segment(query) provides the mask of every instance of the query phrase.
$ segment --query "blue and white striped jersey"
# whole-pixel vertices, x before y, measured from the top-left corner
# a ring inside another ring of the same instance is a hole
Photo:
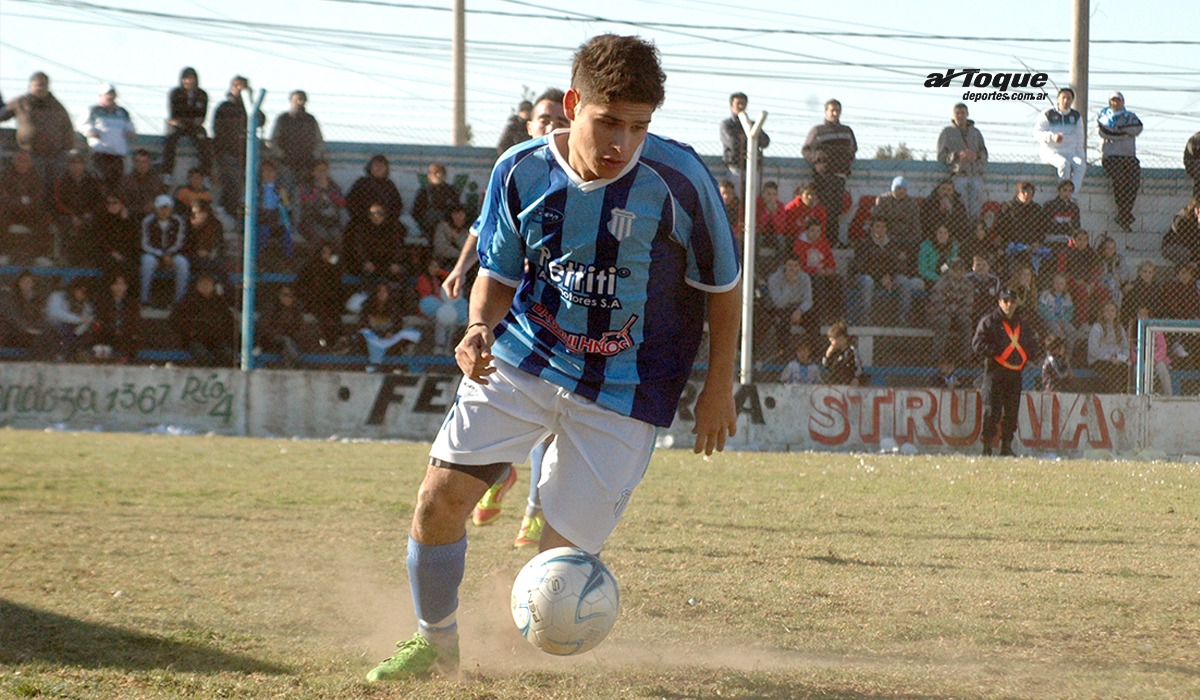
[[[619,176],[609,180],[582,181],[546,136],[510,149],[493,168],[479,220],[474,225],[483,274],[517,289],[512,309],[495,331],[494,356],[616,412],[660,426],[670,426],[699,347],[706,315],[705,292],[725,292],[736,286],[741,272],[736,243],[713,177],[691,147],[650,134]]]

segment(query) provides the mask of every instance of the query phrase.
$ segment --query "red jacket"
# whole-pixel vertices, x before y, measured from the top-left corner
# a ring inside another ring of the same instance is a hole
[[[831,245],[827,237],[822,235],[814,242],[810,242],[802,236],[796,237],[793,249],[796,256],[799,260],[803,270],[811,276],[819,274],[823,271],[836,271],[836,264]]]

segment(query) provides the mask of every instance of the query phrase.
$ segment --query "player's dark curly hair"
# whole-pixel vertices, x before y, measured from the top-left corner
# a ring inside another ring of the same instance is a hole
[[[661,67],[657,48],[651,43],[635,36],[620,36],[613,34],[604,34],[594,37],[580,47],[573,59],[571,86],[580,94],[583,103],[610,104],[617,102],[628,102],[653,105],[656,110],[664,102],[666,77]]]

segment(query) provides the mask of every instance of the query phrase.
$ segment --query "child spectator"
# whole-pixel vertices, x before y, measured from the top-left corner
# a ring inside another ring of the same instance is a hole
[[[1118,311],[1114,302],[1108,301],[1103,304],[1098,320],[1092,325],[1088,339],[1088,366],[1099,375],[1101,391],[1105,393],[1123,393],[1127,386],[1130,363],[1129,347],[1130,343],[1129,338],[1118,319]]]
[[[834,385],[859,386],[862,379],[862,369],[859,364],[856,350],[849,335],[847,325],[843,320],[832,325],[828,333],[828,337],[830,344],[822,360],[822,366],[826,383]]]
[[[1007,269],[1003,264],[1005,262],[997,241],[988,230],[986,222],[981,219],[976,221],[968,236],[960,248],[960,257],[972,260],[980,256],[984,257],[989,263],[989,267],[997,274],[1006,273]],[[988,308],[989,313],[994,305]]]
[[[952,179],[941,180],[921,205],[920,218],[923,234],[928,238],[941,225],[945,225],[955,241],[967,239],[971,231],[971,220],[968,215],[966,207],[956,190]]]
[[[766,272],[775,268],[785,259],[794,237],[787,236],[787,220],[785,207],[779,198],[778,185],[775,181],[770,180],[763,183],[757,203],[757,223],[756,232],[758,236],[756,251],[759,260],[762,265],[761,271]]]
[[[797,344],[793,357],[785,366],[781,374],[780,381],[786,384],[816,384],[821,382],[821,367],[814,358],[810,343],[802,340]]]
[[[1046,243],[1064,245],[1070,240],[1071,232],[1080,226],[1080,208],[1073,198],[1075,190],[1071,180],[1063,180],[1058,184],[1056,197],[1045,202],[1042,206],[1047,218],[1047,227]]]
[[[782,266],[771,274],[768,280],[768,302],[762,322],[762,330],[770,335],[774,352],[782,353],[783,349],[791,345],[790,339],[793,326],[803,326],[807,340],[814,343],[818,337],[818,325],[811,311],[814,303],[811,280],[803,270],[799,260],[790,257]]]
[[[450,210],[447,219],[438,223],[433,240],[433,254],[439,265],[453,267],[461,254],[463,245],[467,242],[470,232],[466,211],[461,204],[455,204]]]
[[[125,363],[135,360],[143,342],[141,323],[141,308],[135,297],[129,294],[130,282],[132,278],[121,272],[115,272],[107,281],[98,295],[95,303],[96,327],[94,355],[99,359],[110,360]]]
[[[975,255],[972,259],[972,270],[966,274],[966,278],[971,281],[974,287],[974,303],[971,317],[973,322],[977,322],[992,309],[996,308],[1001,288],[1000,278],[991,272],[991,266],[987,257],[980,255]]]
[[[371,296],[364,302],[360,315],[360,326],[359,333],[364,340],[368,359],[366,371],[374,372],[391,349],[403,343],[417,343],[421,336],[420,331],[403,329],[404,308],[398,296],[393,295],[392,290],[387,282],[378,282],[373,286]]]
[[[1101,239],[1098,249],[1098,282],[1100,289],[1106,293],[1108,299],[1113,301],[1121,309],[1124,288],[1131,280],[1131,276],[1123,256],[1117,252],[1117,243],[1112,237],[1106,236]]]
[[[1066,274],[1069,290],[1076,306],[1076,317],[1081,324],[1088,324],[1093,321],[1096,309],[1107,299],[1107,291],[1100,284],[1100,270],[1101,264],[1100,253],[1089,245],[1089,233],[1083,229],[1075,229],[1067,247],[1060,252],[1057,270]]]
[[[447,170],[441,163],[433,162],[428,167],[426,181],[415,195],[412,210],[413,217],[416,221],[427,244],[431,246],[438,224],[446,220],[452,209],[460,205],[459,193],[453,186],[446,182]]]
[[[804,222],[793,248],[794,255],[800,262],[802,270],[809,275],[813,290],[814,310],[817,324],[829,323],[845,314],[844,304],[846,283],[845,278],[838,274],[837,265],[830,242],[824,232],[824,223],[818,217],[808,217]]]
[[[91,300],[87,280],[79,276],[69,284],[51,293],[47,299],[45,317],[48,324],[57,337],[56,361],[76,362],[86,349],[92,347],[95,328],[95,309]]]
[[[1126,285],[1122,292],[1122,303],[1120,307],[1122,325],[1128,325],[1136,316],[1137,309],[1143,307],[1158,309],[1159,291],[1159,285],[1156,280],[1157,268],[1153,260],[1145,260],[1138,265],[1136,278]]]
[[[808,220],[814,218],[819,221],[828,241],[832,241],[831,233],[827,227],[827,214],[824,207],[817,199],[816,188],[812,182],[805,182],[798,187],[794,198],[786,205],[784,210],[785,228],[784,235],[794,240],[809,228]]]
[[[46,321],[45,312],[45,301],[37,286],[36,280],[29,270],[22,270],[17,276],[11,289],[0,298],[0,336],[6,345],[26,349],[33,360],[45,360],[53,356],[56,345],[55,335]]]
[[[276,234],[281,238],[284,254],[289,260],[294,254],[293,229],[289,209],[289,200],[287,191],[278,181],[278,170],[274,162],[269,160],[262,163],[260,174],[260,192],[258,230],[258,248],[260,252]]]
[[[337,243],[343,227],[346,199],[340,187],[329,175],[329,165],[325,160],[319,160],[312,167],[307,178],[299,186],[300,212],[300,227],[305,239],[315,246],[326,242]]]
[[[1043,392],[1072,392],[1072,382],[1073,374],[1063,338],[1056,335],[1049,335],[1046,340],[1047,353],[1042,365],[1041,381]]]
[[[192,268],[196,273],[204,272],[214,278],[219,290],[223,283],[229,280],[229,273],[224,261],[224,229],[213,212],[211,203],[202,199],[193,204],[188,213],[185,251]]]
[[[450,300],[442,289],[442,283],[448,274],[439,264],[437,260],[430,256],[422,273],[417,277],[415,286],[418,297],[418,308],[421,315],[433,321],[435,326],[433,353],[440,355],[452,350],[451,340],[458,327],[467,323],[468,300],[462,296]]]
[[[1152,356],[1154,377],[1157,381],[1158,393],[1165,396],[1170,396],[1174,395],[1172,380],[1170,372],[1171,359],[1168,350],[1168,345],[1164,331],[1154,331]],[[1131,340],[1130,353],[1136,352],[1136,342],[1137,320],[1152,318],[1150,306],[1142,305],[1137,308],[1136,317],[1128,333]]]
[[[1038,298],[1038,312],[1047,331],[1063,338],[1066,346],[1068,356],[1072,355],[1078,335],[1074,324],[1075,316],[1075,306],[1067,287],[1067,277],[1062,273],[1057,273],[1053,276],[1051,288],[1042,291]]]
[[[317,344],[316,329],[305,321],[305,311],[291,286],[283,283],[277,288],[274,303],[263,313],[258,325],[261,346],[269,352],[276,352],[280,354],[285,368],[292,369],[300,367],[302,363],[302,353],[310,350]]]

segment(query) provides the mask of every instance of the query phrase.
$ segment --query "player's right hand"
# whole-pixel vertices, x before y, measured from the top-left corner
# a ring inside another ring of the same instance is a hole
[[[481,384],[488,384],[486,377],[496,371],[496,367],[492,364],[493,356],[490,351],[494,338],[489,327],[482,325],[476,325],[469,328],[464,336],[455,349],[455,357],[457,365],[466,377]]]

